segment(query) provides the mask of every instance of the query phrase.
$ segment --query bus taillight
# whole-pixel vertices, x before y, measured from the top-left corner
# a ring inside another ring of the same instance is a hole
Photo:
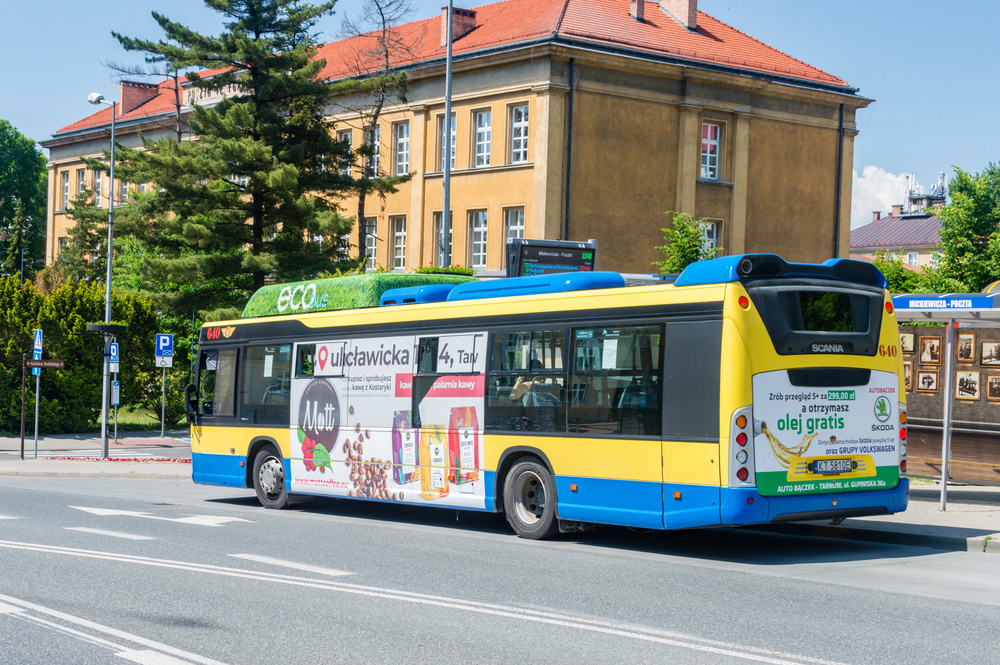
[[[748,445],[751,440],[751,427],[753,422],[752,407],[744,407],[734,412],[731,422],[730,437],[729,472],[730,486],[755,486],[753,447]]]
[[[899,454],[899,471],[901,477],[905,476],[907,466],[906,462],[907,450],[907,429],[905,425],[907,420],[906,407],[905,403],[899,402],[899,421],[900,425],[898,434],[899,438],[898,444]]]

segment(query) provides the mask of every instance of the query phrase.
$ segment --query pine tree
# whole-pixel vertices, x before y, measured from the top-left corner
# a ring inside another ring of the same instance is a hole
[[[107,209],[95,206],[91,203],[92,195],[91,190],[85,190],[75,197],[68,211],[68,215],[73,221],[73,225],[68,229],[66,245],[61,249],[56,261],[56,266],[64,276],[83,281],[104,282],[106,275],[106,250],[108,213]]]
[[[142,150],[121,149],[121,177],[130,182],[152,182],[152,190],[116,212],[118,228],[140,240],[148,252],[143,267],[145,281],[187,286],[161,295],[161,304],[176,313],[200,311],[209,316],[231,313],[268,280],[293,281],[340,267],[340,236],[350,230],[351,220],[341,215],[336,201],[354,188],[354,181],[325,166],[347,156],[344,145],[334,141],[324,110],[333,95],[358,88],[357,81],[332,86],[318,77],[326,62],[315,58],[316,41],[312,30],[318,18],[332,11],[333,1],[313,6],[299,0],[205,0],[208,6],[226,16],[225,31],[217,37],[204,36],[155,12],[154,16],[168,40],[156,42],[116,36],[126,49],[148,53],[147,59],[179,68],[194,66],[203,71],[187,75],[193,89],[224,98],[213,106],[195,106],[189,120],[194,141],[146,140]]]

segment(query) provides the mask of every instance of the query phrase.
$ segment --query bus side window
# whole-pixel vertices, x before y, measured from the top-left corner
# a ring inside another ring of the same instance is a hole
[[[240,418],[241,422],[284,425],[288,426],[290,406],[291,344],[246,346],[241,371]]]
[[[574,330],[574,352],[567,409],[570,431],[586,433],[614,435],[660,435],[662,427],[662,325],[623,326],[617,327],[583,328]]]
[[[315,352],[316,344],[299,344],[297,348],[295,376],[311,376],[314,374]]]
[[[209,416],[233,416],[235,408],[235,379],[237,359],[237,349],[223,349],[221,350],[203,351],[201,355],[198,379],[198,392],[199,414]]]
[[[565,345],[565,330],[500,332],[492,335],[490,371],[487,381],[485,429],[492,431],[534,431],[563,432],[566,428],[566,405],[565,370],[563,361]]]

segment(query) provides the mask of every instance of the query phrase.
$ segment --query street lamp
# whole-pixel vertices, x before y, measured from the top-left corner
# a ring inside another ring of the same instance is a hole
[[[110,177],[107,252],[106,298],[105,325],[110,324],[111,320],[112,296],[112,268],[114,197],[115,131],[116,102],[109,102],[99,93],[93,92],[88,97],[88,102],[92,104],[108,104],[112,105],[111,132]],[[104,337],[105,344],[103,370],[102,393],[102,419],[101,423],[102,457],[107,458],[109,454],[108,433],[108,417],[110,378],[110,338],[109,333],[105,332]]]

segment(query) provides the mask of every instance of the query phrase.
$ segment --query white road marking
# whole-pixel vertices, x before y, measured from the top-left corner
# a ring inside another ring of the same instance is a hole
[[[207,515],[198,515],[181,518],[171,518],[159,516],[146,512],[99,508],[74,506],[68,507],[100,516],[127,516],[179,523],[213,527],[218,527],[230,522],[241,522],[252,523],[251,521],[239,518]]]
[[[0,520],[9,519],[17,519],[17,517],[12,516],[0,515]]]
[[[137,651],[127,651],[114,654],[118,657],[143,665],[190,665],[190,661],[177,659],[159,652],[146,650],[141,650]]]
[[[352,575],[353,573],[300,563],[282,560],[268,557],[249,554],[231,554],[230,557],[245,560],[305,571],[330,576],[339,576]]]
[[[800,665],[805,662],[820,665],[845,665],[838,662],[702,638],[695,636],[609,621],[594,620],[567,615],[392,589],[233,568],[188,562],[167,560],[123,554],[0,540],[0,547],[116,561],[271,582],[425,605],[552,625],[637,640],[775,665]],[[8,599],[0,595],[0,601]]]
[[[154,540],[154,537],[110,531],[80,527],[66,527],[67,530],[93,534],[133,540]]]
[[[133,661],[150,665],[175,665],[197,663],[204,665],[226,665],[218,661],[107,626],[26,601],[0,594],[0,603],[11,605],[19,610],[18,617],[78,638],[90,643],[112,649],[119,656],[126,657],[124,654],[145,653],[141,651],[131,650],[124,645],[104,638],[94,633],[98,633],[141,646],[159,653],[157,655],[164,657],[168,654],[177,657],[166,660]],[[74,625],[91,632],[85,632],[64,624]],[[43,616],[49,617],[63,623],[57,623]]]
[[[0,614],[8,614],[12,613],[23,612],[23,609],[8,604],[0,603]]]

